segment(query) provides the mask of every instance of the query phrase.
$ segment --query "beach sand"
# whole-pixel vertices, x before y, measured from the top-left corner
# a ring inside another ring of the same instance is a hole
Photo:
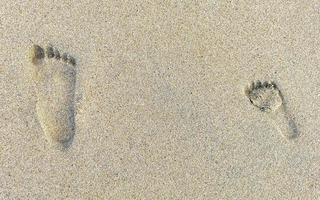
[[[319,147],[320,103],[320,3],[315,0],[307,1],[263,0],[251,1],[135,1],[91,1],[87,0],[69,1],[19,1],[5,0],[0,2],[0,193],[0,199],[211,199],[320,199],[320,152]],[[75,127],[70,146],[63,149],[53,148],[45,134],[36,107],[38,99],[37,85],[31,73],[35,66],[30,60],[30,50],[34,44],[43,47],[50,45],[75,57],[76,81],[74,89],[74,123]],[[246,87],[257,80],[274,81],[281,92],[288,116],[295,123],[298,136],[293,139],[286,139],[283,127],[287,127],[288,121],[270,117],[273,113],[263,112],[253,105],[245,93]]]

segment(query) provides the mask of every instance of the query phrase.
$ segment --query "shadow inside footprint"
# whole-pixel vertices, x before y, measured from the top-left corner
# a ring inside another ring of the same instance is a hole
[[[263,84],[259,81],[255,82],[257,83],[252,83],[250,87],[246,88],[246,94],[252,104],[257,107],[262,111],[265,112],[271,112],[276,111],[279,107],[283,105],[283,99],[280,91],[277,87],[275,83],[271,82],[264,82]]]

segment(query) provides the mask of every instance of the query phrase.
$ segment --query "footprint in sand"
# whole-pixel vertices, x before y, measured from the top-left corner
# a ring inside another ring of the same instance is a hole
[[[285,138],[289,139],[297,138],[299,134],[298,133],[297,127],[293,119],[290,115],[286,106],[282,93],[274,82],[266,82],[262,83],[259,81],[253,82],[250,86],[245,89],[246,94],[251,103],[258,108],[263,112],[268,114],[275,123],[282,133]]]
[[[65,147],[69,146],[75,133],[74,98],[75,94],[76,72],[76,60],[67,53],[61,54],[56,48],[49,46],[45,49],[37,45],[34,45],[31,50],[31,57],[33,76],[33,80],[35,81],[37,93],[37,99],[36,110],[39,121],[47,139],[51,144]]]

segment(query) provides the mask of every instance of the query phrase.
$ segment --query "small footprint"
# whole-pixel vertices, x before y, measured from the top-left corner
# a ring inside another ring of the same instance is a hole
[[[252,105],[256,106],[259,110],[268,114],[273,120],[282,133],[284,137],[289,140],[298,137],[298,132],[296,124],[293,119],[290,115],[287,109],[282,93],[274,82],[266,82],[262,83],[259,81],[253,83],[248,87],[246,87],[245,92]]]
[[[71,143],[75,132],[75,105],[74,101],[75,95],[76,71],[76,61],[73,57],[66,53],[61,54],[60,51],[52,46],[49,46],[45,49],[38,45],[34,45],[31,49],[31,57],[33,76],[32,76],[36,86],[37,98],[36,110],[39,121],[47,139],[52,145],[56,145],[64,147],[68,147]]]

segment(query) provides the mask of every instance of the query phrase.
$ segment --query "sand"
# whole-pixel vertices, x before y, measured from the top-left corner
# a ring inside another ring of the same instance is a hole
[[[0,193],[0,199],[204,199],[320,199],[320,152],[319,148],[320,104],[320,47],[320,5],[318,1],[291,1],[279,0],[261,1],[94,1],[85,0],[71,1],[19,1],[5,0],[0,2]],[[36,109],[37,99],[37,86],[29,74],[33,66],[30,60],[29,51],[34,44],[43,46],[52,45],[74,56],[76,60],[75,113],[75,133],[70,146],[64,149],[52,148],[42,129]],[[258,80],[275,82],[280,89],[291,119],[295,122],[299,134],[297,138],[288,140],[281,131],[285,122],[275,120],[252,104],[245,93],[245,87]]]

